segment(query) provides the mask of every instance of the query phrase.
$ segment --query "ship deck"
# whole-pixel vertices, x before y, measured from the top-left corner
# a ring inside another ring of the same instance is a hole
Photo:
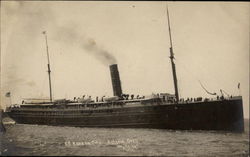
[[[24,111],[60,111],[65,110],[69,111],[82,110],[104,110],[108,109],[127,108],[140,107],[155,106],[162,105],[160,106],[171,105],[176,106],[186,104],[184,105],[193,104],[198,104],[196,103],[202,104],[202,102],[216,102],[220,101],[237,100],[242,98],[240,97],[231,97],[233,98],[223,99],[224,100],[218,99],[211,99],[204,101],[181,101],[177,103],[170,103],[162,101],[156,100],[145,99],[143,100],[125,100],[114,102],[106,102],[86,103],[76,103],[78,102],[72,103],[56,104],[52,104],[52,103],[44,105],[45,104],[30,104],[12,107],[10,108],[11,110]]]

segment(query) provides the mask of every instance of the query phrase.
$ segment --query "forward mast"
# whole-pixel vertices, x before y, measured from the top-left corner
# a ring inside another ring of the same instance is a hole
[[[46,31],[43,32],[43,33],[45,36],[46,46],[47,56],[48,62],[47,67],[48,65],[48,69],[47,73],[48,71],[49,81],[49,86],[50,98],[50,102],[52,102],[52,94],[51,79],[51,74],[50,76],[51,73],[50,66],[49,51],[48,47],[47,36]]]

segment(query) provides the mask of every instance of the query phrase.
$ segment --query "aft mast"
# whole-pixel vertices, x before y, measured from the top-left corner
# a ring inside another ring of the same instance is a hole
[[[51,77],[50,72],[51,74],[50,65],[49,52],[48,47],[47,36],[46,31],[41,32],[45,35],[46,47],[47,53],[48,65],[47,63],[48,66],[48,70],[49,82],[49,86],[50,98],[51,103],[52,101],[52,92],[51,81]]]
[[[170,57],[172,68],[173,77],[175,92],[176,100],[178,103],[179,99],[178,87],[177,80],[176,70],[175,66],[174,59],[173,47],[171,34],[170,21],[168,9],[168,5],[167,7],[167,11],[168,25],[169,30],[170,44],[171,48],[170,46]]]

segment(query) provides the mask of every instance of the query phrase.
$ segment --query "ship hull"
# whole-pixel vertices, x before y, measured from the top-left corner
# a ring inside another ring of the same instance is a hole
[[[8,112],[9,116],[17,122],[15,123],[26,124],[35,124],[50,125],[65,126],[88,127],[109,127],[132,128],[154,128],[163,129],[186,130],[218,130],[238,132],[244,132],[243,111],[242,99],[238,99],[234,100],[213,101],[203,102],[182,103],[176,104],[156,104],[133,106],[111,107],[102,109],[97,108],[93,109],[83,109],[79,108],[75,110],[60,109],[47,111],[30,111]]]

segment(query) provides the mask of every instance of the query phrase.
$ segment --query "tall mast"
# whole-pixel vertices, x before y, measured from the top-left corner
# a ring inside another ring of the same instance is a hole
[[[169,30],[170,44],[170,57],[172,68],[173,77],[175,92],[175,94],[177,102],[179,101],[179,97],[178,88],[177,79],[176,70],[175,66],[174,59],[173,47],[171,34],[170,21],[168,9],[168,5],[167,7],[167,11],[168,25]]]
[[[46,31],[43,31],[43,33],[45,36],[46,45],[47,55],[48,62],[47,66],[48,64],[48,69],[49,83],[50,98],[50,100],[52,103],[52,94],[51,81],[51,77],[50,72],[51,74],[50,65],[49,52],[48,47],[47,36]]]

